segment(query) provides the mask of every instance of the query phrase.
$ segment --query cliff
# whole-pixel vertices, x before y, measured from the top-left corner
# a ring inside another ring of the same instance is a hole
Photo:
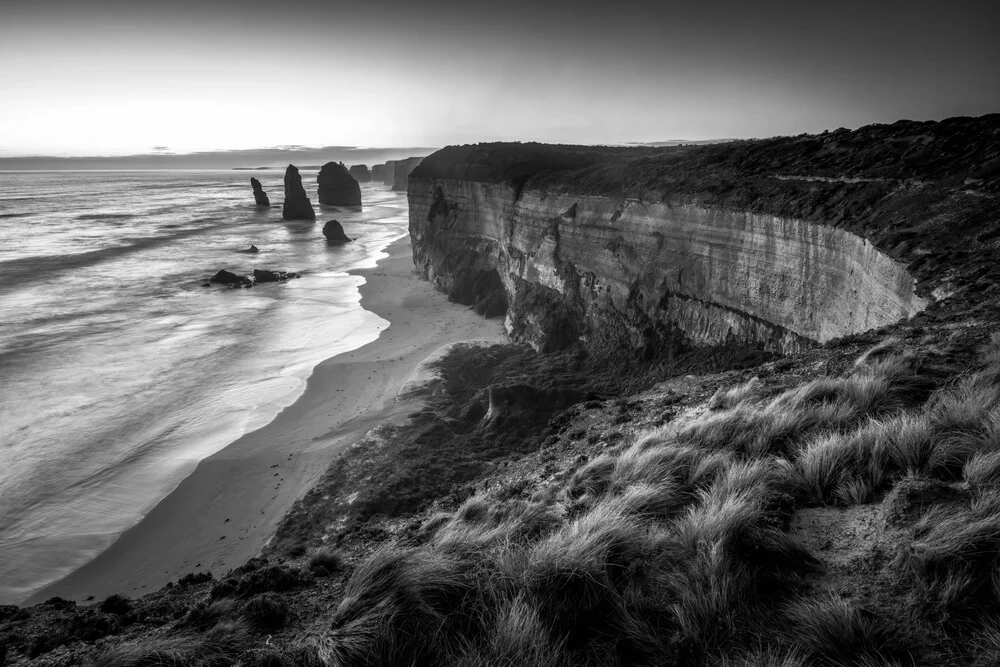
[[[711,145],[637,149],[507,144],[448,147],[425,158],[409,179],[410,224],[414,261],[421,274],[461,303],[507,302],[506,327],[513,337],[547,351],[579,341],[608,352],[629,348],[652,356],[681,344],[736,344],[785,352],[891,324],[923,310],[935,300],[971,287],[989,271],[1000,231],[994,213],[1000,189],[1000,115],[922,123],[908,121],[814,135]]]

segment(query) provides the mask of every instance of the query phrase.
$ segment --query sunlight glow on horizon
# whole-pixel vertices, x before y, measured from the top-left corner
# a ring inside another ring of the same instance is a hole
[[[644,18],[636,8],[578,5],[578,14],[528,5],[523,9],[448,3],[415,6],[375,0],[358,8],[311,1],[287,8],[260,3],[134,3],[39,1],[15,8],[0,8],[0,155],[118,155],[154,152],[153,146],[167,146],[172,153],[259,148],[269,146],[430,146],[498,140],[612,144],[680,139],[692,140],[774,136],[910,118],[923,119],[997,111],[1000,94],[982,78],[997,47],[975,15],[952,12],[933,25],[917,24],[914,12],[870,13],[852,24],[847,0],[799,17],[775,1],[772,14],[743,7],[732,0],[705,0],[717,11],[728,1],[730,23],[712,23],[710,10],[683,8]],[[880,46],[883,24],[899,26],[893,45]],[[852,34],[826,25],[836,19],[857,30]]]

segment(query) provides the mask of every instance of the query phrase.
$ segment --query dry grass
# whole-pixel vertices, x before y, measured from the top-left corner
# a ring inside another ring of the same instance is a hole
[[[1000,564],[1000,494],[990,494],[1000,476],[1000,386],[989,367],[931,395],[932,384],[919,373],[920,363],[891,342],[866,352],[847,377],[815,379],[765,402],[756,403],[754,382],[717,393],[710,402],[715,411],[680,429],[664,428],[639,435],[632,446],[606,452],[579,468],[559,491],[532,499],[472,496],[453,515],[435,514],[419,531],[423,547],[387,547],[360,566],[351,579],[322,654],[327,665],[436,663],[453,665],[696,664],[791,666],[809,664],[894,665],[891,641],[872,615],[839,598],[802,597],[800,583],[816,562],[786,532],[793,497],[808,504],[845,505],[872,502],[907,475],[947,481],[965,480],[979,495],[969,507],[934,508],[919,521],[905,566],[943,606],[971,608],[998,602],[993,572]]]
[[[93,667],[149,667],[158,666],[181,667],[227,667],[235,663],[237,656],[245,650],[249,639],[249,632],[241,621],[230,620],[220,622],[202,635],[147,635],[141,638],[121,643],[104,650],[89,664]]]

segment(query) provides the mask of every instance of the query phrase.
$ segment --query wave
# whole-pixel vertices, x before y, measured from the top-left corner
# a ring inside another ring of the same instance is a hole
[[[135,217],[135,214],[127,213],[129,214],[101,214],[84,214],[76,216],[72,219],[77,220],[103,220],[126,219]]]
[[[0,262],[0,283],[5,287],[12,285],[17,286],[32,282],[43,281],[59,274],[84,268],[117,259],[123,256],[170,244],[180,239],[212,232],[212,227],[188,229],[171,234],[152,237],[138,237],[126,239],[131,243],[125,245],[74,254],[47,255],[26,257]]]

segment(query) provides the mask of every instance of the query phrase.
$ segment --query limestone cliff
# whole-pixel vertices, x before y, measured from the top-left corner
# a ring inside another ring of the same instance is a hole
[[[679,342],[710,345],[734,343],[784,352],[890,324],[923,310],[933,299],[965,286],[990,268],[997,238],[995,214],[998,191],[998,116],[928,123],[906,123],[783,139],[664,149],[602,149],[531,144],[490,144],[446,148],[426,158],[409,179],[410,231],[417,270],[458,301],[493,310],[498,299],[507,301],[506,325],[512,336],[548,350],[577,341],[608,350],[631,348],[653,355]],[[922,160],[907,159],[915,149]]]

